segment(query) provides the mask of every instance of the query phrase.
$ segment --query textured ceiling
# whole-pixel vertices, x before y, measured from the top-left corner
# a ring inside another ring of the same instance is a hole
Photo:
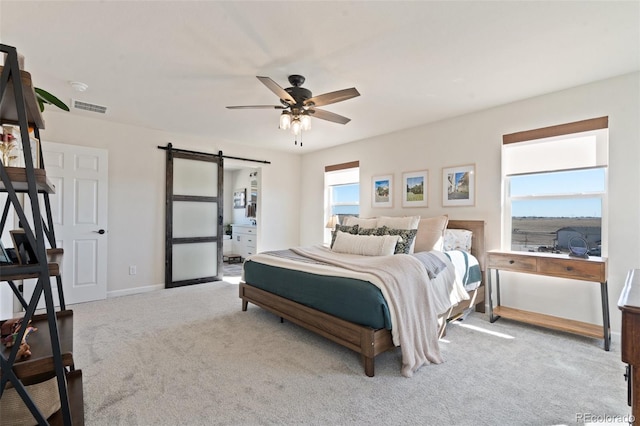
[[[321,2],[123,1],[1,1],[0,6],[0,40],[26,56],[26,70],[31,72],[36,86],[47,89],[69,103],[72,98],[109,107],[106,116],[77,110],[72,113],[172,132],[199,135],[214,140],[302,153],[419,125],[639,70],[640,66],[640,2],[591,1],[415,2]],[[322,108],[353,119],[346,126],[314,119],[312,130],[303,134],[304,148],[293,146],[293,134],[277,129],[279,110],[227,110],[226,105],[278,104],[278,98],[254,77],[267,75],[285,88],[289,74],[303,74],[307,79],[304,85],[315,95],[355,86],[362,96]],[[68,82],[81,81],[90,87],[85,93],[74,92]]]

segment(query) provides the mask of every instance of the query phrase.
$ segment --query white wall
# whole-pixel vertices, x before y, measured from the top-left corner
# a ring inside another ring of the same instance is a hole
[[[165,163],[166,152],[157,148],[171,142],[175,148],[215,153],[221,150],[226,155],[271,161],[271,164],[246,163],[261,170],[263,187],[261,194],[264,201],[260,209],[260,219],[271,226],[262,227],[258,239],[258,249],[263,250],[297,245],[299,240],[299,217],[298,213],[300,156],[251,147],[233,146],[216,142],[214,132],[209,140],[108,122],[48,108],[44,113],[46,127],[41,133],[42,143],[53,142],[104,148],[109,151],[109,204],[108,295],[112,296],[133,293],[164,286]],[[128,275],[128,265],[137,265],[137,275]]]
[[[627,75],[542,96],[435,123],[304,155],[302,162],[302,196],[299,213],[305,219],[300,228],[301,245],[322,243],[324,212],[323,179],[325,165],[359,160],[361,177],[361,213],[362,217],[384,215],[413,215],[432,216],[445,213],[454,219],[482,219],[486,221],[487,250],[500,248],[501,234],[501,179],[500,175],[502,135],[515,132],[602,116],[609,116],[610,163],[609,175],[609,301],[613,332],[620,331],[620,316],[617,301],[629,268],[640,268],[640,123],[640,72]],[[598,285],[574,281],[559,281],[519,275],[504,277],[503,298],[510,306],[537,310],[548,314],[601,324],[600,293]],[[476,203],[474,207],[442,208],[442,167],[470,164],[476,164]],[[428,208],[403,209],[400,205],[400,182],[403,172],[429,169]],[[371,207],[371,176],[393,173],[395,195],[393,208],[375,209]],[[511,293],[507,288],[506,280],[519,285]]]

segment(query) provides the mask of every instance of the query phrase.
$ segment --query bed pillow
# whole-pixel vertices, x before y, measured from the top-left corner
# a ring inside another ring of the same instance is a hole
[[[471,252],[472,242],[472,231],[461,229],[447,229],[444,234],[443,245],[443,250],[446,251],[457,250],[461,250],[467,252]]]
[[[411,253],[411,249],[415,239],[417,233],[417,229],[393,229],[386,226],[382,226],[373,230],[359,230],[359,235],[366,233],[370,235],[379,235],[377,236],[386,235],[397,235],[401,237],[401,240],[397,244],[395,249],[394,254],[407,254]],[[370,231],[374,231],[371,234]]]
[[[351,226],[336,224],[335,228],[332,232],[332,238],[330,247],[333,247],[338,231],[351,234],[358,234],[359,226],[357,225]]]
[[[391,229],[402,230],[406,230],[417,229],[420,221],[420,215],[414,216],[393,217],[383,216],[378,218],[378,223],[377,225],[379,228],[385,226]],[[405,253],[414,253],[415,243],[413,237],[407,246],[409,251]]]
[[[344,225],[353,226],[357,225],[361,228],[366,229],[374,229],[378,226],[377,224],[378,218],[360,218],[353,216],[346,216]]]
[[[393,255],[397,244],[401,237],[396,235],[395,236],[389,235],[380,236],[372,235],[355,235],[337,231],[335,241],[331,250],[335,252],[368,256],[386,256]]]
[[[448,216],[445,215],[420,219],[415,240],[414,252],[429,251],[434,250],[443,251],[444,232],[445,232],[448,222]]]
[[[382,216],[377,219],[377,227],[379,228],[385,226],[391,229],[417,229],[420,221],[420,216],[389,217],[385,216]]]

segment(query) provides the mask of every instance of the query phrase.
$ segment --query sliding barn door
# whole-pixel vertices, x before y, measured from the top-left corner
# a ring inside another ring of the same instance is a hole
[[[170,144],[167,150],[166,179],[166,234],[165,287],[173,287],[222,280],[222,243],[223,187],[223,165],[222,152],[218,155],[172,149]]]

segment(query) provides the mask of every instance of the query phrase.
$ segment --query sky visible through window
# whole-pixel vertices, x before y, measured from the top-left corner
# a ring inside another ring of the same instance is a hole
[[[605,192],[605,172],[603,168],[517,176],[510,177],[511,197],[530,196],[550,196],[584,194],[596,194]],[[557,198],[518,200],[512,200],[511,217],[602,217],[601,197],[595,196],[591,198]]]
[[[332,214],[347,215],[359,215],[359,183],[355,183],[353,184],[348,184],[332,186]]]

